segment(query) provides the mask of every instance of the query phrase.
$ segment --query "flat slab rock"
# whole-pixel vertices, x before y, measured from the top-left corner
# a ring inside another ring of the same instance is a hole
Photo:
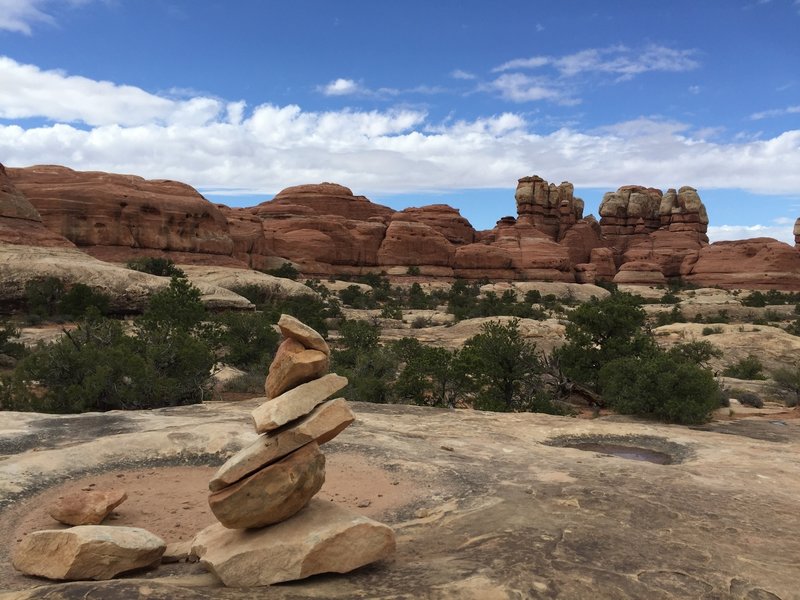
[[[45,530],[34,532],[24,538],[14,550],[12,561],[14,567],[25,574],[60,580],[101,580],[110,579],[121,573],[153,565],[159,562],[166,548],[165,541],[142,528],[88,525],[59,530]]]
[[[271,399],[299,385],[319,378],[326,374],[330,365],[329,356],[317,350],[307,349],[299,342],[293,339],[286,339],[280,345],[270,366],[265,385],[266,396]]]
[[[315,499],[304,509],[292,518],[279,524],[256,530],[230,530],[216,524],[204,529],[194,540],[192,551],[228,587],[254,587],[301,579],[321,573],[346,573],[365,565],[391,556],[395,550],[395,538],[393,530],[388,526],[356,514],[327,501]]]
[[[325,458],[315,442],[311,442],[279,461],[261,469],[248,477],[209,496],[209,505],[215,516],[224,527],[235,529],[261,527],[282,521],[290,517],[303,508],[322,486],[325,479]]]
[[[348,382],[346,377],[331,373],[313,381],[298,386],[262,404],[251,413],[257,433],[262,433],[273,430],[310,413],[315,407],[346,386]]]
[[[128,497],[124,490],[91,490],[69,494],[60,498],[49,510],[50,517],[61,523],[74,526],[85,525],[98,525],[118,506]]]
[[[259,436],[254,442],[237,453],[222,465],[209,483],[209,489],[214,493],[240,480],[258,470],[280,459],[299,448],[313,441],[321,445],[331,440],[355,420],[355,416],[344,399],[340,398],[320,404],[308,415],[285,429],[281,429]]]

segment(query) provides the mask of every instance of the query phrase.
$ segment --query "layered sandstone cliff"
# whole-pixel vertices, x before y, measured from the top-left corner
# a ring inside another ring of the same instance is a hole
[[[121,262],[142,254],[166,256],[179,263],[269,269],[291,260],[305,276],[330,276],[380,272],[404,276],[412,267],[424,276],[506,280],[522,279],[590,283],[605,279],[623,283],[659,284],[677,276],[708,285],[800,288],[797,260],[800,254],[794,247],[767,238],[709,245],[707,236],[708,214],[696,190],[688,186],[667,190],[627,185],[605,195],[599,207],[600,220],[583,216],[584,204],[570,183],[552,184],[537,176],[520,178],[515,194],[517,216],[502,217],[491,231],[478,231],[454,208],[439,204],[397,211],[354,194],[350,189],[334,183],[294,186],[281,191],[273,199],[250,208],[233,208],[211,203],[190,186],[177,182],[95,172],[77,172],[64,167],[44,166],[4,170],[0,164],[0,242],[77,246],[96,257]],[[800,218],[794,229],[800,249]]]

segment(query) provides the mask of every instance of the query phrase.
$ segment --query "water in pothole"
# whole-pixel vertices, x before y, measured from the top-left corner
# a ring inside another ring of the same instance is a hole
[[[577,443],[565,444],[566,447],[609,455],[631,460],[643,461],[665,465],[673,463],[670,455],[645,448],[608,443],[598,442],[575,442]]]

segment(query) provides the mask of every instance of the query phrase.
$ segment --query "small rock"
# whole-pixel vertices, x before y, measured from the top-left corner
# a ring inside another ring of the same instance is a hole
[[[165,564],[181,562],[188,562],[190,556],[192,542],[187,540],[167,544],[166,549],[161,558],[161,563]]]
[[[26,574],[60,580],[101,580],[110,579],[120,573],[153,565],[159,562],[167,546],[162,539],[141,528],[87,525],[58,530],[44,530],[31,533],[14,549],[12,564],[19,571]]]
[[[299,342],[290,338],[281,343],[270,366],[265,385],[266,398],[275,398],[284,392],[304,383],[317,379],[325,374],[329,370],[330,362],[328,355],[317,350],[307,349]]]
[[[451,446],[442,445],[440,448],[446,451],[453,452],[454,450],[455,449]]]
[[[320,404],[308,415],[289,428],[271,432],[261,436],[254,442],[234,455],[223,464],[208,484],[212,492],[218,491],[240,480],[261,468],[270,464],[308,443],[314,440],[319,445],[331,440],[355,420],[355,416],[349,408],[346,401],[340,398]]]
[[[335,504],[314,498],[308,506],[292,518],[276,525],[256,530],[229,530],[216,523],[200,532],[194,541],[192,550],[206,567],[219,577],[226,586],[248,587],[269,585],[280,582],[302,579],[320,573],[344,573],[389,556],[395,551],[395,536],[391,528],[360,515],[354,514]]]
[[[332,373],[310,382],[305,383],[263,403],[252,412],[252,417],[257,433],[264,433],[275,429],[309,413],[319,404],[346,386],[348,382],[347,378]]]
[[[365,499],[360,501],[357,505],[360,508],[366,508],[370,506],[371,505],[371,501],[369,499]]]
[[[278,322],[278,326],[282,334],[286,338],[296,340],[301,343],[304,347],[322,352],[327,355],[330,355],[330,349],[327,343],[318,332],[300,321],[293,316],[282,314]]]
[[[80,492],[71,493],[60,498],[48,511],[51,517],[64,524],[76,526],[83,525],[99,525],[109,514],[127,498],[126,492],[122,490],[94,490],[86,488]]]
[[[325,477],[325,458],[316,442],[311,442],[283,459],[264,468],[237,483],[211,494],[209,498],[209,504],[213,513],[224,527],[235,529],[261,527],[279,522],[289,518],[305,506],[323,485]]]

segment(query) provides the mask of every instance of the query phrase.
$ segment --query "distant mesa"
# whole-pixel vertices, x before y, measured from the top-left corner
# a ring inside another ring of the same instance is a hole
[[[290,261],[307,277],[329,277],[384,272],[392,276],[406,276],[410,266],[423,277],[507,280],[538,280],[587,283],[599,281],[652,284],[680,277],[697,284],[733,287],[800,289],[800,218],[795,226],[795,247],[768,238],[708,244],[708,214],[696,189],[687,186],[665,191],[631,184],[605,194],[597,212],[600,217],[584,216],[585,205],[568,181],[557,185],[535,175],[519,179],[515,194],[517,215],[501,217],[493,229],[478,232],[455,208],[440,204],[395,211],[334,182],[286,187],[272,199],[245,209],[211,203],[192,187],[179,182],[97,172],[79,172],[58,165],[3,169],[0,165],[0,242],[41,246],[74,246],[102,260],[120,263],[139,256],[165,256],[180,264],[269,269]]]

